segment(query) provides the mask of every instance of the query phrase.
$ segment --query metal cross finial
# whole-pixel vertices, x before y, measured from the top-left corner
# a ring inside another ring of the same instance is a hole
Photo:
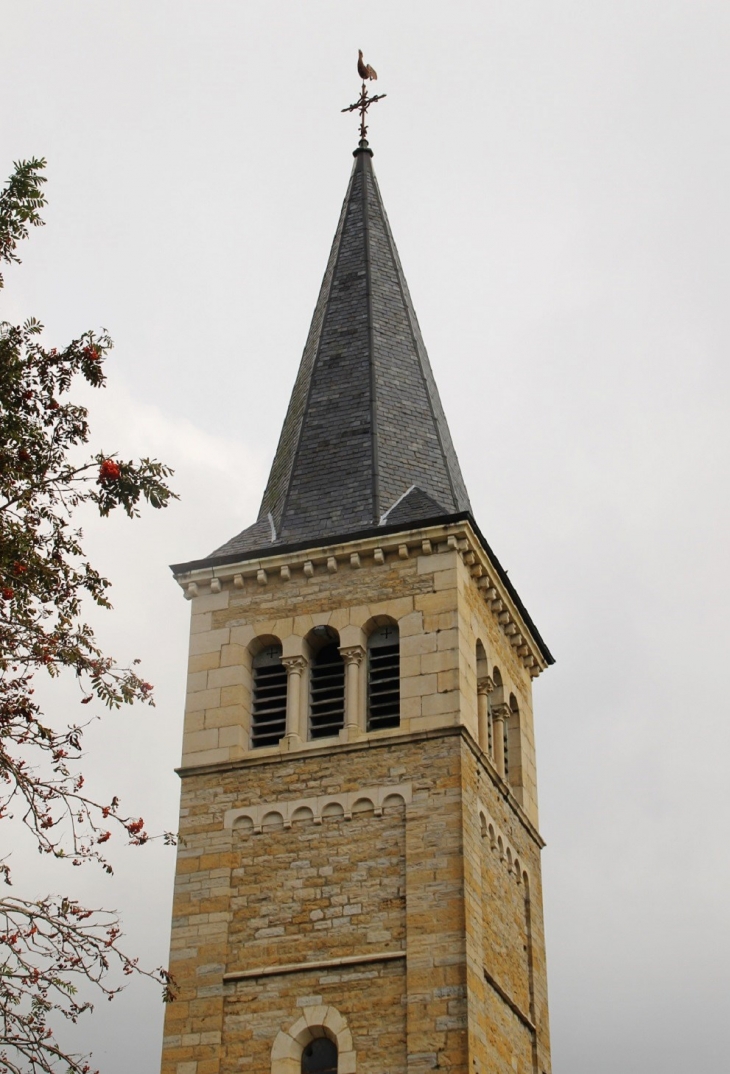
[[[360,111],[360,146],[367,145],[366,137],[368,128],[365,122],[368,109],[370,105],[386,97],[388,94],[377,94],[370,97],[368,91],[367,80],[377,80],[377,73],[369,64],[365,64],[362,57],[362,51],[359,51],[358,71],[363,79],[360,97],[356,102],[341,110],[343,112]]]

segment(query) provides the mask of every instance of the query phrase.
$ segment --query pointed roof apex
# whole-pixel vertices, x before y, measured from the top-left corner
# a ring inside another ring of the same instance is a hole
[[[215,551],[214,556],[253,552],[274,553],[282,546],[352,534],[398,521],[404,527],[470,510],[468,496],[372,166],[372,151],[364,137],[354,153],[355,160],[320,293],[257,522]]]

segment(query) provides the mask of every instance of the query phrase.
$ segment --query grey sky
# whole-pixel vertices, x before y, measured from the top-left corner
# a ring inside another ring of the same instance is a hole
[[[362,47],[389,99],[372,109],[374,163],[478,521],[559,661],[535,689],[554,1069],[557,1074],[724,1073],[728,1012],[728,764],[730,732],[725,695],[728,586],[728,443],[730,6],[699,0],[368,2],[45,2],[4,2],[2,18],[0,176],[20,156],[48,156],[48,223],[21,251],[25,264],[8,272],[0,313],[6,319],[42,317],[55,344],[90,326],[105,325],[117,342],[111,387],[94,406],[100,442],[109,449],[156,453],[176,466],[180,505],[130,528],[122,519],[89,525],[87,546],[114,581],[115,613],[100,624],[103,636],[121,656],[141,655],[159,701],[153,712],[112,718],[89,735],[90,764],[155,828],[175,825],[188,609],[165,565],[205,554],[255,518],[322,275],[356,145],[356,121],[338,111],[357,96],[356,49]],[[68,887],[123,911],[131,943],[157,962],[166,960],[173,854],[150,847],[118,854],[118,878],[48,874],[30,857],[25,888]],[[80,1030],[107,1074],[157,1068],[162,1015],[152,988],[139,985]]]

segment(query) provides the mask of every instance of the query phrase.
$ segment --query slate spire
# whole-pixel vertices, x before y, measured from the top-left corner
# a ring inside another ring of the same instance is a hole
[[[314,315],[257,521],[211,555],[275,551],[279,547],[359,533],[386,524],[411,525],[470,510],[468,497],[372,165],[372,153],[365,142],[358,149]]]

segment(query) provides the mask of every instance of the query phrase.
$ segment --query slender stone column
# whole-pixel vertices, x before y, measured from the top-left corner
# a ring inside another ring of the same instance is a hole
[[[340,652],[346,667],[345,716],[345,736],[348,741],[357,739],[365,730],[361,712],[361,692],[360,669],[365,653],[363,646],[353,646],[341,647]]]
[[[490,676],[485,676],[477,681],[478,721],[478,738],[480,747],[485,753],[490,754],[489,743],[489,695],[494,689],[494,683]]]
[[[300,725],[301,676],[308,663],[304,656],[294,656],[292,657],[282,657],[282,663],[287,669],[287,702],[286,733],[285,737],[287,750],[295,749],[301,744],[302,740]]]
[[[507,704],[502,703],[492,707],[493,739],[493,751],[496,770],[502,778],[505,778],[504,733],[505,721],[509,721],[510,709]]]

